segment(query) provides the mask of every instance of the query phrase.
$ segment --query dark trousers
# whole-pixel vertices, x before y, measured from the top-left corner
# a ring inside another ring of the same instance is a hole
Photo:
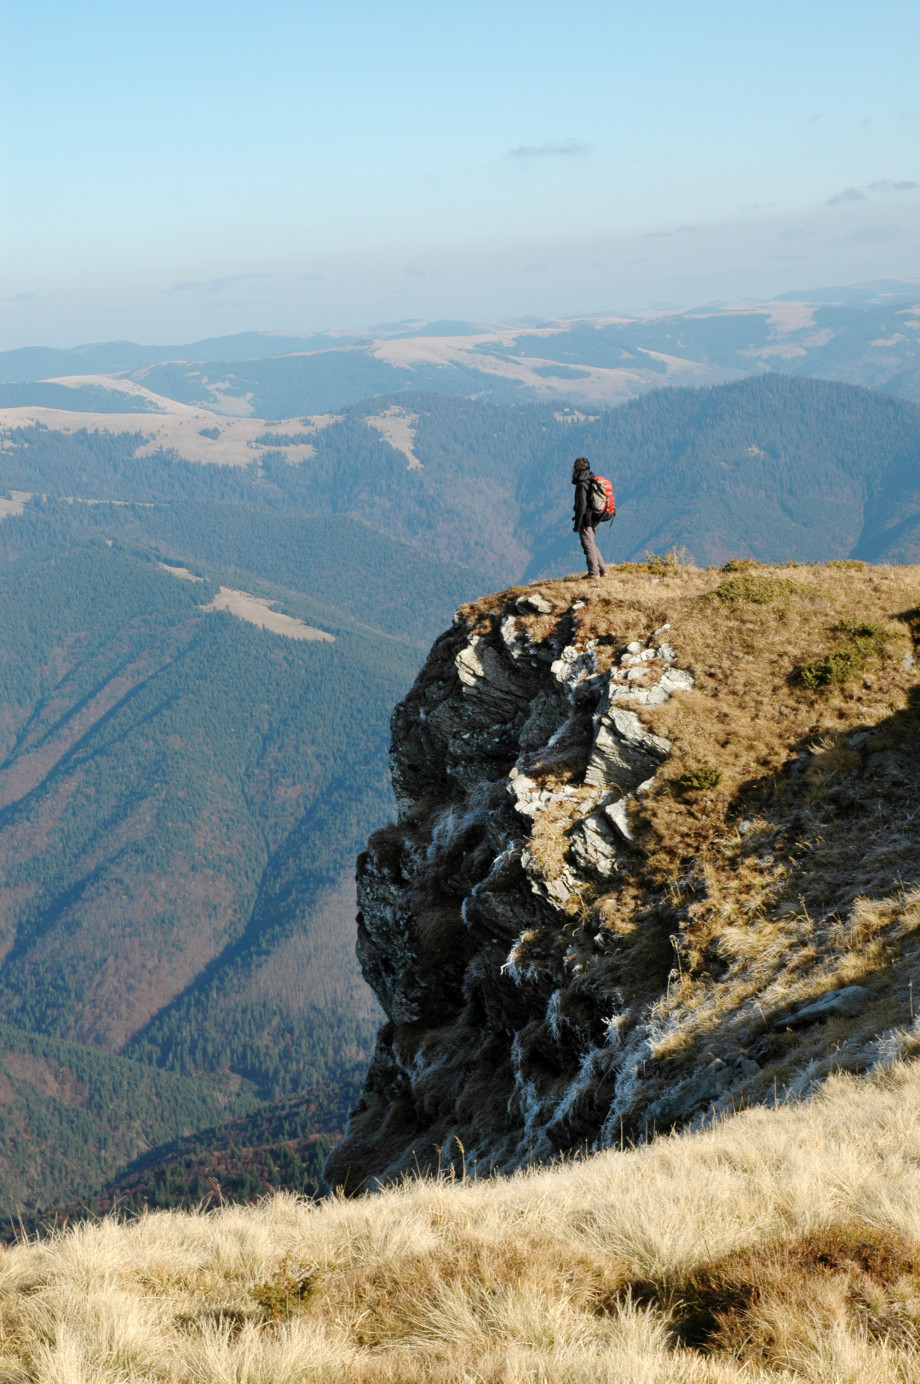
[[[586,559],[589,576],[602,576],[606,574],[606,565],[598,549],[596,539],[596,531],[594,525],[586,524],[579,531],[579,539]]]

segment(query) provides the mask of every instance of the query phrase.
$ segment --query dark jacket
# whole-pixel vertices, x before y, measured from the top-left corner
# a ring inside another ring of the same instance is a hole
[[[589,494],[590,483],[593,479],[593,473],[587,472],[574,482],[575,490],[573,529],[578,532],[587,527],[595,527],[595,517],[591,508]]]

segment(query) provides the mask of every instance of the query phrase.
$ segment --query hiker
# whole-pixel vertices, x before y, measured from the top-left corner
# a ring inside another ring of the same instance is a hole
[[[596,539],[596,525],[613,517],[615,510],[612,488],[603,478],[593,476],[588,458],[580,457],[573,462],[572,483],[575,487],[575,496],[573,529],[578,533],[587,564],[588,577],[600,577],[606,575],[606,565],[598,549]]]

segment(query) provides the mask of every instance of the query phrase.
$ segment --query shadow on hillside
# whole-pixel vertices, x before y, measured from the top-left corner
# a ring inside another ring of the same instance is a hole
[[[845,907],[857,896],[883,898],[920,882],[920,687],[911,690],[907,706],[876,722],[868,721],[817,737],[804,737],[791,747],[795,758],[779,772],[743,782],[729,809],[729,818],[738,822],[755,815],[770,823],[773,846],[789,863],[797,897],[824,909]],[[759,832],[758,848],[768,833]]]

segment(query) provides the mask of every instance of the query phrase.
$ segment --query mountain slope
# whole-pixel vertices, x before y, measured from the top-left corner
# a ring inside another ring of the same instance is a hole
[[[257,454],[249,467],[194,464],[162,450],[147,456],[143,433],[85,431],[65,435],[38,426],[12,430],[0,455],[0,487],[27,496],[17,522],[0,524],[0,553],[8,561],[29,553],[51,553],[76,542],[110,537],[151,546],[182,561],[203,562],[233,585],[233,575],[283,586],[324,605],[326,623],[362,626],[420,643],[431,638],[447,613],[481,587],[495,561],[491,546],[480,542],[477,552],[443,541],[433,548],[428,531],[433,527],[443,535],[452,518],[437,505],[437,487],[407,471],[406,456],[387,445],[362,417],[343,430],[334,451],[324,451],[308,472],[289,465],[273,446]]]
[[[324,1189],[321,1168],[344,1130],[349,1110],[358,1098],[364,1074],[364,1066],[342,1067],[335,1082],[312,1087],[212,1128],[181,1137],[139,1156],[109,1181],[102,1196],[92,1202],[96,1215],[115,1210],[121,1215],[159,1208],[193,1210],[204,1204],[219,1202],[251,1203],[281,1189],[316,1198]]]
[[[0,771],[3,956],[0,965],[0,1012],[17,1026],[114,1051],[130,1050],[184,1072],[232,1070],[266,1096],[330,1076],[365,1049],[374,1011],[351,961],[347,929],[353,905],[348,882],[356,843],[386,807],[381,744],[389,703],[412,664],[402,644],[366,633],[338,632],[334,640],[297,640],[268,633],[209,606],[216,587],[177,578],[150,559],[102,544],[8,569],[0,577],[0,669],[5,713]],[[338,714],[348,688],[362,686],[362,715],[355,720]]]
[[[186,1078],[76,1044],[65,1043],[2,1024],[0,1034],[0,1221],[12,1221],[32,1208],[77,1201],[82,1206],[124,1164],[171,1139],[188,1134],[210,1120],[217,1121],[252,1108],[254,1099],[239,1089],[239,1083],[227,1077]]]

